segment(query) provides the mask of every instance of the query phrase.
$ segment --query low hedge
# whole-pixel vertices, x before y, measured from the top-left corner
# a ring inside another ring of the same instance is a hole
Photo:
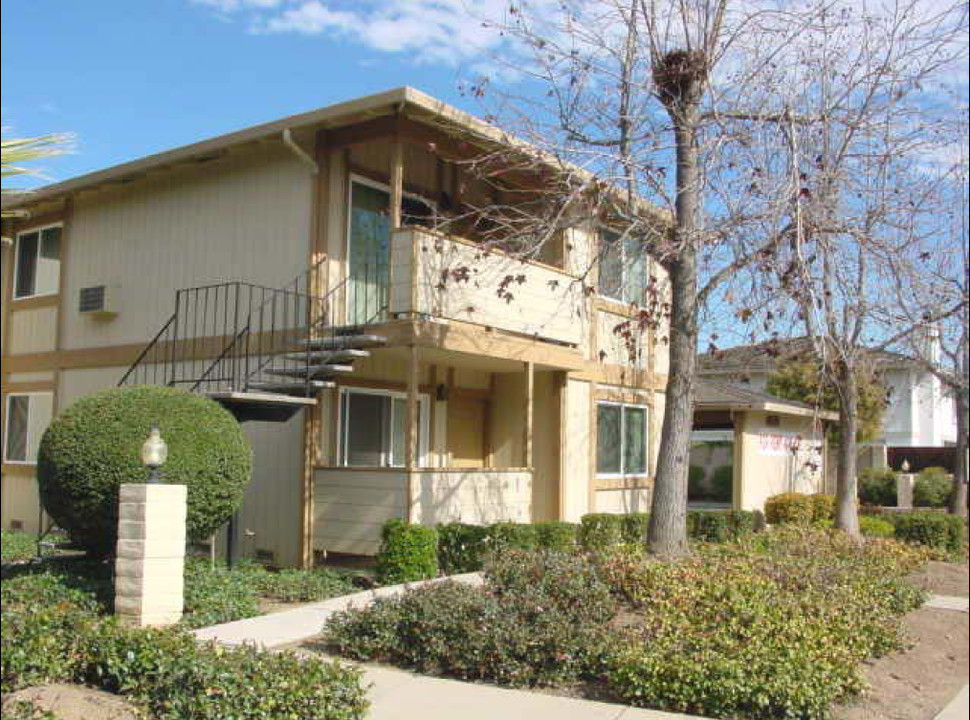
[[[577,524],[563,521],[546,521],[535,524],[538,546],[544,549],[565,552],[573,551],[577,546],[579,526]]]
[[[913,505],[919,507],[944,508],[948,506],[952,491],[952,478],[944,467],[929,467],[920,471],[913,483]]]
[[[185,629],[136,629],[119,626],[113,618],[100,617],[87,593],[69,590],[42,572],[2,582],[2,650],[0,662],[0,689],[6,694],[28,686],[62,682],[85,684],[123,696],[151,716],[173,720],[260,720],[286,717],[295,720],[363,720],[368,708],[359,670],[333,662],[246,647],[230,649],[200,644]]]
[[[896,473],[890,469],[867,468],[858,474],[857,488],[858,501],[863,505],[882,507],[894,507],[898,505],[897,491],[897,480]]]
[[[437,552],[439,568],[443,573],[448,575],[478,571],[482,568],[489,545],[488,526],[477,525],[458,522],[439,524],[436,528],[438,536],[438,547]]]
[[[892,538],[895,534],[895,528],[893,523],[883,518],[869,515],[859,515],[859,525],[860,531],[865,537],[884,538]]]
[[[764,527],[764,519],[763,514],[757,511],[711,510],[698,510],[687,513],[688,535],[693,539],[707,542],[722,543],[738,539],[748,534],[761,531]]]
[[[601,551],[620,544],[624,541],[622,515],[610,513],[590,513],[583,516],[580,521],[579,542],[583,549],[589,552]]]
[[[438,574],[438,534],[435,529],[393,518],[382,527],[382,541],[379,553],[376,559],[378,580],[383,584],[394,584],[431,578]]]
[[[774,525],[784,525],[788,524],[803,525],[809,525],[815,518],[815,503],[810,495],[791,492],[774,495],[766,499],[764,511],[767,523]]]
[[[896,538],[905,542],[917,544],[951,552],[958,552],[963,548],[966,529],[966,519],[961,517],[940,512],[910,512],[905,513],[893,513],[885,516],[893,523]]]
[[[526,523],[500,522],[489,526],[488,535],[493,551],[507,550],[512,548],[527,551],[536,549],[538,545],[538,535],[535,525]]]

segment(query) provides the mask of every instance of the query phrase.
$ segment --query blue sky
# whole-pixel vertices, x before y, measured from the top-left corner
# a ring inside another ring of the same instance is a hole
[[[434,43],[431,29],[451,22],[446,15],[426,23],[421,1],[406,4],[405,15],[394,16],[395,33],[380,34],[381,16],[395,4],[353,3],[353,13],[327,9],[321,3],[280,0],[97,0],[85,3],[62,0],[8,0],[2,4],[2,91],[0,105],[5,136],[24,136],[55,132],[76,133],[76,152],[44,163],[46,179],[20,182],[26,187],[63,179],[235,129],[407,83],[473,111],[457,92],[458,77],[469,72],[468,45],[457,44],[454,32],[443,36],[453,42]],[[367,23],[367,34],[354,30],[357,22]]]

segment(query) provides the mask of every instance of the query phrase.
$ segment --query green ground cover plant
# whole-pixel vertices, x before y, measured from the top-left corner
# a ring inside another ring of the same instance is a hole
[[[365,716],[367,705],[358,670],[320,659],[301,659],[290,653],[274,653],[250,648],[229,649],[199,644],[183,627],[161,630],[124,628],[111,618],[100,615],[100,605],[87,590],[71,587],[63,575],[41,571],[4,579],[0,593],[2,625],[2,658],[0,662],[0,688],[4,694],[33,685],[57,682],[85,684],[124,696],[156,720],[256,720],[283,718],[294,720],[360,720]]]
[[[485,569],[485,589],[447,581],[379,600],[362,612],[344,612],[332,618],[327,627],[328,642],[342,654],[355,659],[389,662],[426,673],[489,681],[515,686],[547,686],[573,682],[603,659],[607,622],[615,613],[615,602],[607,585],[599,578],[591,562],[582,555],[543,550],[531,551],[512,549],[492,556]]]
[[[826,719],[832,703],[858,693],[863,687],[862,663],[901,646],[899,616],[921,604],[922,593],[902,580],[930,556],[928,549],[875,538],[859,545],[840,532],[795,523],[766,533],[745,533],[730,542],[698,544],[691,558],[665,563],[647,556],[639,544],[625,543],[595,552],[518,551],[492,555],[486,561],[483,588],[448,582],[416,589],[366,608],[339,614],[327,627],[326,638],[332,649],[354,659],[388,662],[419,671],[518,686],[582,687],[596,695],[631,704],[716,717]]]
[[[231,569],[219,561],[213,567],[208,558],[191,557],[186,560],[184,579],[185,607],[182,625],[187,628],[198,628],[260,615],[262,600],[285,602],[308,602],[356,592],[356,587],[348,577],[328,569],[273,571],[253,562],[242,560]],[[55,602],[62,595],[73,599],[84,598],[93,610],[103,614],[110,613],[113,605],[112,566],[110,562],[82,557],[53,557],[38,563],[11,567],[4,573],[3,584],[22,593],[33,593],[38,606]]]
[[[0,557],[3,563],[25,560],[35,557],[37,550],[37,541],[35,536],[26,532],[2,530],[0,534]]]

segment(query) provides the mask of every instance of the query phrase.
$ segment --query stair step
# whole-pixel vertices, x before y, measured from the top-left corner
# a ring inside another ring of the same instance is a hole
[[[317,378],[339,374],[349,373],[353,371],[353,365],[339,365],[324,364],[320,365],[311,365],[305,368],[269,368],[264,372],[268,375],[280,377],[304,378],[308,376],[312,378]]]
[[[315,350],[331,350],[360,349],[368,347],[377,347],[386,345],[387,339],[379,335],[363,334],[359,335],[328,335],[324,337],[304,340],[304,344],[308,347]]]
[[[235,404],[247,403],[254,404],[273,404],[306,406],[316,404],[315,398],[297,397],[286,394],[268,392],[226,391],[206,392],[207,397],[220,402]]]
[[[329,381],[317,380],[311,380],[308,384],[304,382],[287,382],[282,381],[258,381],[249,383],[248,388],[267,392],[290,396],[297,395],[302,397],[305,393],[308,386],[311,391],[316,391],[335,387],[335,383]]]
[[[332,363],[339,364],[344,361],[350,361],[370,357],[371,353],[366,350],[358,349],[341,349],[343,350],[313,351],[305,354],[295,353],[286,356],[286,359],[298,362],[309,362],[312,364],[327,364]]]

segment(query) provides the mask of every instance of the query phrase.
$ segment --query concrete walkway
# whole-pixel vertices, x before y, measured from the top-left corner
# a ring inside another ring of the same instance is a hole
[[[964,685],[961,690],[935,718],[935,720],[967,720],[970,716],[970,686]]]
[[[371,705],[369,720],[455,720],[630,720],[691,720],[689,716],[526,691],[502,688],[490,685],[423,676],[387,667],[364,666],[365,682],[373,683],[368,695]]]
[[[929,599],[924,605],[929,608],[948,610],[967,613],[970,608],[970,599],[962,597],[933,595]]]
[[[383,587],[300,606],[294,609],[212,626],[193,631],[199,640],[213,640],[224,645],[250,644],[267,649],[278,648],[299,643],[320,634],[329,617],[338,612],[350,609],[365,607],[378,598],[396,595],[406,590],[440,582],[446,579],[474,585],[482,584],[481,573],[470,573],[431,580]]]

